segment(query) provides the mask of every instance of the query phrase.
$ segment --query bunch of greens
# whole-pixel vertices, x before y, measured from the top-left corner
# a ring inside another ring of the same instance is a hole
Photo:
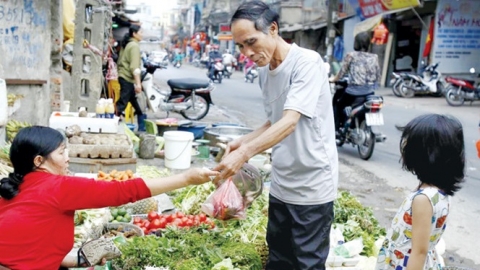
[[[114,261],[114,265],[120,269],[143,269],[147,266],[168,267],[175,270],[210,270],[217,264],[228,258],[231,260],[233,266],[241,270],[262,270],[262,264],[261,259],[257,252],[253,244],[243,243],[233,241],[221,231],[211,231],[199,229],[168,228],[163,233],[161,237],[150,235],[142,237],[137,237],[118,247],[122,252],[122,256]]]
[[[335,215],[334,226],[340,228],[344,237],[346,242],[361,237],[363,238],[364,249],[361,255],[370,256],[376,256],[375,251],[374,244],[377,239],[382,236],[385,236],[385,229],[379,226],[378,220],[374,217],[372,209],[369,207],[365,207],[350,193],[342,190],[334,204],[334,209]]]

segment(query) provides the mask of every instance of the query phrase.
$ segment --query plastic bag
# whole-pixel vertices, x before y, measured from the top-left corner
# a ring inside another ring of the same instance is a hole
[[[255,199],[260,196],[263,190],[263,178],[261,174],[257,168],[250,164],[245,163],[239,171],[235,175],[230,178],[233,182],[242,196],[244,204],[244,208],[248,208]],[[219,181],[220,186],[224,181]]]
[[[201,207],[202,211],[208,215],[212,217],[220,220],[239,219],[243,219],[246,217],[244,203],[242,196],[236,186],[233,182],[231,178],[225,181],[209,196]]]

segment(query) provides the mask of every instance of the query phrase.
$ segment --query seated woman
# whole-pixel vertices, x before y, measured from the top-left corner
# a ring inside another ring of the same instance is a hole
[[[210,181],[210,176],[217,176],[218,172],[196,168],[180,174],[158,179],[144,179],[138,178],[127,181],[97,181],[83,177],[67,176],[67,170],[69,162],[68,151],[65,138],[59,131],[48,127],[34,126],[21,129],[11,145],[10,157],[14,170],[9,176],[0,180],[0,269],[59,269],[59,267],[77,267],[78,257],[71,258],[67,255],[74,245],[74,216],[75,210],[113,206],[117,206],[143,199],[163,193],[189,185],[198,185]],[[31,232],[27,237],[26,232]]]
[[[348,86],[345,91],[345,92],[338,100],[334,107],[335,125],[336,131],[341,127],[345,117],[343,112],[346,107],[351,105],[357,97],[365,97],[374,93],[374,91],[377,86],[380,79],[380,69],[377,55],[368,52],[370,44],[370,35],[366,32],[361,32],[355,36],[354,45],[354,51],[347,54],[341,69],[339,72],[331,82],[337,82],[345,76],[348,76]]]

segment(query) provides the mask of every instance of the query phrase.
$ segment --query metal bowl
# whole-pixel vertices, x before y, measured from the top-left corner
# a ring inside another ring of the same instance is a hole
[[[204,139],[210,140],[210,145],[215,147],[218,142],[222,142],[222,139],[219,139],[219,137],[223,137],[224,138],[228,141],[233,140],[237,138],[252,132],[253,130],[254,129],[244,127],[232,126],[216,126],[218,127],[213,127],[205,128],[204,131]]]

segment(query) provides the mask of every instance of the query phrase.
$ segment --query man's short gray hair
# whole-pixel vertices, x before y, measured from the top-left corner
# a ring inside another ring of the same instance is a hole
[[[256,1],[251,1],[241,4],[235,12],[231,19],[231,23],[235,22],[236,20],[245,19],[253,22],[256,30],[261,31],[267,34],[271,25],[274,21],[278,27],[279,15],[275,11],[271,10],[269,6],[265,3],[261,1],[255,0]]]

